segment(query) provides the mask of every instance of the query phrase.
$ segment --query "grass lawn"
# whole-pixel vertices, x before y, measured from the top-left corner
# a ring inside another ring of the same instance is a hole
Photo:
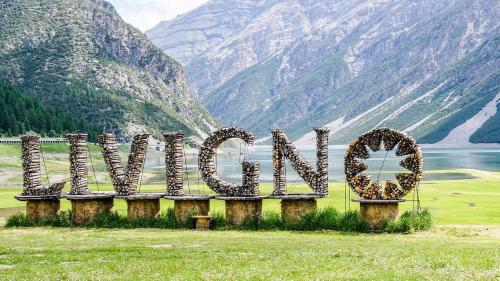
[[[500,249],[499,231],[482,227],[438,227],[431,231],[407,235],[383,234],[348,234],[336,232],[265,232],[219,231],[203,232],[142,229],[128,230],[31,228],[27,229],[0,229],[0,279],[5,280],[228,280],[456,280],[498,280],[500,273],[499,267]]]

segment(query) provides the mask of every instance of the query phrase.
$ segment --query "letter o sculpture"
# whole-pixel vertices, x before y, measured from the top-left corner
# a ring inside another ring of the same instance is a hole
[[[253,144],[254,140],[254,136],[252,133],[248,132],[243,129],[230,127],[231,128],[224,128],[214,132],[212,136],[208,137],[203,143],[200,149],[198,159],[199,168],[202,178],[213,191],[222,196],[231,197],[248,197],[260,195],[258,180],[259,174],[259,166],[257,162],[252,162],[244,160],[242,164],[243,175],[242,180],[242,185],[236,185],[225,181],[218,176],[213,159],[216,154],[216,149],[224,142],[230,139],[237,138],[241,139],[248,144]]]
[[[380,128],[371,131],[361,136],[350,144],[346,152],[344,164],[346,179],[351,189],[365,199],[399,199],[405,196],[413,189],[422,177],[423,171],[423,158],[421,150],[413,138],[402,132],[386,128]],[[393,150],[397,145],[396,156],[403,156],[407,155],[409,156],[400,162],[400,166],[411,171],[411,173],[399,173],[395,176],[399,186],[395,182],[390,180],[386,181],[383,191],[379,182],[371,182],[371,177],[368,175],[360,174],[369,167],[364,163],[358,159],[367,159],[371,157],[367,148],[368,147],[375,152],[380,150],[383,141],[385,151]]]

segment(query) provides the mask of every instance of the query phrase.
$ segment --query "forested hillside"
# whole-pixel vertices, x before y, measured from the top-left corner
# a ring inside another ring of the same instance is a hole
[[[102,127],[88,122],[83,118],[76,116],[68,111],[59,109],[53,106],[48,106],[41,104],[37,97],[29,94],[23,93],[11,86],[0,83],[0,117],[0,134],[4,136],[16,136],[31,131],[48,137],[63,136],[68,132],[83,131],[88,132],[90,141],[95,141],[97,135],[102,132]]]
[[[55,109],[70,112],[94,124],[101,125],[106,132],[117,134],[118,141],[129,141],[134,134],[147,131],[160,140],[164,131],[183,131],[188,142],[199,142],[218,125],[208,112],[190,95],[182,66],[174,60],[163,53],[138,30],[124,22],[108,2],[100,0],[34,0],[30,1],[14,0],[0,0],[0,81],[32,94],[38,98],[40,103]]]

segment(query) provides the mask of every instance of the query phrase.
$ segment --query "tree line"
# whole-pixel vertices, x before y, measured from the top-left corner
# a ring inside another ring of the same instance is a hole
[[[35,132],[45,137],[58,137],[63,136],[67,133],[79,131],[89,133],[89,141],[94,142],[96,138],[103,130],[101,126],[93,124],[81,117],[75,116],[66,110],[47,105],[42,104],[36,96],[22,92],[12,86],[0,83],[0,135],[5,136],[16,136],[30,132]]]

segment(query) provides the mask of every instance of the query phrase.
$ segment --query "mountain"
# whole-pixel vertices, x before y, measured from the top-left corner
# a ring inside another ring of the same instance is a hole
[[[422,143],[467,144],[471,142],[500,142],[500,123],[493,121],[500,119],[499,33],[500,2],[492,0],[395,1],[325,0],[212,0],[195,10],[159,24],[145,34],[167,54],[179,59],[184,65],[193,90],[210,112],[227,125],[235,125],[251,129],[261,138],[269,136],[269,128],[282,127],[301,144],[311,143],[313,127],[330,126],[332,143],[346,143],[362,133],[373,128],[385,126],[407,131]]]
[[[0,81],[14,86],[36,97],[45,105],[65,110],[92,123],[101,125],[108,132],[115,132],[121,140],[129,140],[134,133],[148,131],[160,139],[162,131],[183,130],[192,142],[199,141],[217,126],[217,122],[189,92],[184,71],[181,65],[161,51],[138,30],[125,23],[108,2],[99,0],[36,0],[32,1],[12,0],[0,0]]]

